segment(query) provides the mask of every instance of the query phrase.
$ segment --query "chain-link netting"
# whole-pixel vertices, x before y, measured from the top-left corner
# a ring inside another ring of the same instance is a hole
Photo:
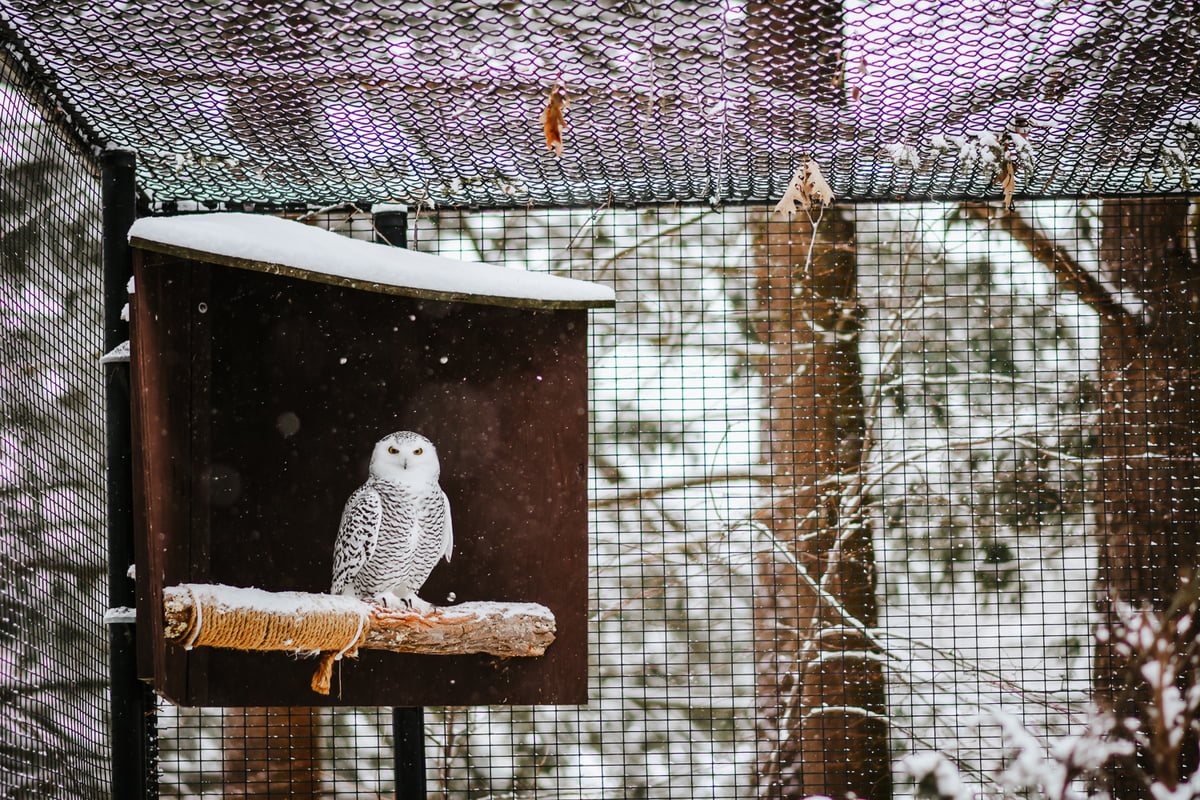
[[[1,2],[10,82],[29,69],[37,83],[0,87],[0,322],[0,722],[0,797],[106,796],[104,577],[97,184],[77,140],[137,149],[140,183],[164,213],[255,207],[258,200],[356,237],[372,236],[368,200],[407,201],[410,248],[597,281],[617,289],[616,308],[590,312],[590,681],[587,707],[426,708],[429,793],[439,797],[798,798],[805,796],[1180,800],[1195,794],[1200,707],[1194,582],[1199,537],[1196,216],[1188,199],[1039,200],[1035,197],[1190,190],[1200,141],[1196,10],[1183,0],[948,3],[863,2],[444,6]],[[394,721],[389,709],[181,709],[161,703],[159,785],[164,797],[384,797],[396,795]],[[794,220],[750,205],[785,198],[798,205]],[[968,202],[984,195],[1020,200],[1015,212]],[[891,196],[950,199],[936,204],[865,202]],[[823,205],[825,181],[856,206]]]
[[[1188,190],[1196,178],[1200,145],[1200,27],[1192,0],[1008,0],[1004,2],[934,3],[917,0],[646,2],[281,3],[142,0],[135,2],[6,0],[0,7],[0,23],[82,126],[100,143],[139,151],[141,185],[160,199],[331,202],[359,199],[460,206],[566,206],[663,202],[760,203],[777,201],[805,159],[813,158],[840,197],[932,198],[1084,195]]]
[[[104,795],[108,782],[106,631],[102,622],[107,599],[104,511],[101,294],[99,259],[99,184],[92,168],[21,86],[0,82],[0,428],[0,728],[0,797],[92,798]]]
[[[796,796],[837,780],[872,798],[931,784],[999,792],[1050,773],[1073,737],[1096,730],[1086,698],[1112,690],[1092,634],[1113,596],[1164,603],[1194,545],[1189,329],[1191,270],[1186,200],[1031,204],[1012,216],[974,205],[865,205],[812,211],[789,223],[762,210],[662,209],[477,213],[414,211],[409,218],[410,246],[467,260],[489,260],[608,283],[617,289],[617,307],[591,315],[592,684],[588,708],[429,708],[426,744],[432,790],[444,796],[602,796],[689,797]],[[5,280],[11,342],[25,342],[33,355],[8,358],[11,408],[5,459],[46,469],[9,482],[5,535],[42,547],[41,556],[13,557],[7,619],[25,621],[6,642],[18,668],[57,676],[4,705],[14,715],[31,696],[46,731],[10,751],[25,772],[72,767],[39,783],[92,780],[78,795],[98,792],[102,764],[98,512],[74,518],[56,504],[96,495],[98,473],[62,478],[85,461],[26,443],[50,440],[97,460],[96,386],[60,395],[69,375],[93,381],[95,288],[48,289],[95,273],[67,244],[96,236],[72,213],[93,186],[83,171],[32,219],[71,235],[27,239]],[[162,707],[162,794],[371,797],[395,791],[392,719],[387,710],[185,710]],[[312,216],[351,235],[370,235],[370,217],[353,206]],[[17,128],[29,136],[53,132],[13,94]],[[89,564],[93,581],[65,584],[42,564]],[[66,150],[46,154],[34,174],[55,176],[71,158]],[[15,213],[56,181],[38,180],[10,200]],[[47,621],[35,587],[52,592],[44,605],[92,633]],[[62,415],[56,428],[32,411],[48,404]],[[36,151],[13,149],[14,165]]]

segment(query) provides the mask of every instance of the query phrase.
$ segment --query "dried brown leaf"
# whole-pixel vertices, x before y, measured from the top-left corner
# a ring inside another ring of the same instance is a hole
[[[797,212],[798,207],[806,209],[810,206],[807,196],[803,189],[806,168],[802,165],[792,177],[781,199],[773,209],[773,215],[785,215],[790,218]]]
[[[779,203],[774,207],[774,214],[791,217],[799,210],[809,210],[815,202],[824,206],[833,202],[835,196],[831,188],[824,178],[819,167],[815,161],[810,159],[800,166],[789,182],[788,187]]]
[[[569,103],[565,88],[562,84],[556,82],[549,92],[547,105],[540,115],[547,147],[557,156],[561,156],[563,152],[563,143],[562,134],[567,128],[564,117],[564,110]]]
[[[1005,160],[1002,165],[998,177],[1003,193],[1003,205],[1006,210],[1012,210],[1014,207],[1013,198],[1016,186],[1016,182],[1015,178],[1016,168],[1014,164],[1009,160]]]
[[[830,205],[834,201],[835,196],[831,188],[824,178],[818,165],[814,160],[807,161],[809,192],[809,197],[824,206]]]

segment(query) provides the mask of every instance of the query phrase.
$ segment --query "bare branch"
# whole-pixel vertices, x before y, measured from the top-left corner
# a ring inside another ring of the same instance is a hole
[[[703,486],[742,481],[751,481],[770,482],[774,475],[765,469],[733,473],[723,473],[691,478],[684,478],[677,481],[669,482],[626,493],[615,494],[595,499],[589,503],[589,508],[604,508],[631,503],[636,503],[672,492]]]
[[[1016,212],[996,213],[996,209],[986,204],[966,203],[963,208],[968,217],[1001,228],[1024,246],[1032,256],[1053,274],[1061,288],[1078,296],[1080,300],[1094,310],[1112,330],[1121,332],[1129,339],[1143,339],[1145,334],[1144,325],[1122,305],[1100,281],[1077,262],[1067,252],[1027,222]]]

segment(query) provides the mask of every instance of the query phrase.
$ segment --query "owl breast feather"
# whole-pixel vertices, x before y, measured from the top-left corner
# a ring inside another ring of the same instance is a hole
[[[422,587],[444,550],[445,498],[437,484],[416,487],[372,479],[352,496],[344,513],[342,530],[339,536],[339,556],[357,549],[350,543],[362,539],[366,541],[361,553],[348,558],[341,587],[352,587],[355,595],[370,600],[389,591],[400,597],[415,593]],[[338,590],[338,576],[335,576],[334,589]]]

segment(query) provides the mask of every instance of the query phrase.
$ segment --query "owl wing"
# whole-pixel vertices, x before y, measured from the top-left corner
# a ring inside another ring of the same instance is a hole
[[[369,486],[363,486],[354,492],[348,500],[343,512],[334,549],[333,580],[331,594],[353,594],[352,585],[356,577],[373,554],[377,544],[382,516],[382,503],[379,493]]]
[[[442,528],[442,541],[444,546],[442,550],[442,554],[447,562],[451,560],[453,545],[453,535],[451,513],[448,497],[442,492],[443,521]]]

